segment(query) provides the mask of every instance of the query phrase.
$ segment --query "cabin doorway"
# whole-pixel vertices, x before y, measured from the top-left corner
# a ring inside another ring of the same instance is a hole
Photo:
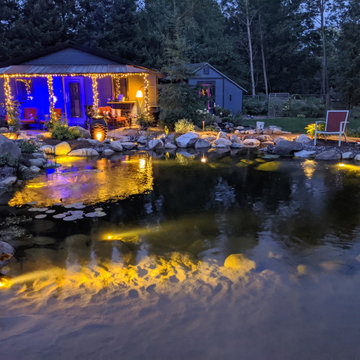
[[[65,104],[68,123],[69,125],[78,124],[82,124],[86,121],[85,106],[85,94],[84,77],[65,77],[64,80],[65,94],[66,104]]]
[[[215,82],[211,81],[206,81],[208,82],[198,82],[199,92],[199,96],[205,98],[206,100],[206,106],[208,111],[209,111],[214,108],[215,102],[215,91],[216,85],[215,87]]]

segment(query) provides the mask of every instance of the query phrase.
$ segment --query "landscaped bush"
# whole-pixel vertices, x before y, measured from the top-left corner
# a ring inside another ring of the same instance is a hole
[[[283,111],[285,116],[296,117],[300,117],[317,118],[325,116],[325,106],[322,100],[318,98],[312,97],[311,98],[301,99],[291,99],[288,104],[284,107]]]
[[[143,129],[146,129],[151,126],[155,123],[155,119],[153,115],[152,114],[142,113],[137,118],[137,122],[139,126]]]
[[[315,133],[315,123],[314,123],[307,125],[305,128],[307,135],[314,137]],[[325,124],[321,123],[320,125],[319,123],[317,129],[320,131],[324,131],[325,129]]]
[[[7,116],[8,117],[7,121],[9,128],[10,131],[16,131],[20,129],[20,113],[19,106],[20,108],[20,103],[16,101],[13,101],[12,103],[6,106]]]
[[[229,117],[231,115],[231,111],[228,109],[220,107],[216,105],[215,104],[213,111],[214,111],[214,115],[221,117],[219,118]]]
[[[186,119],[181,119],[175,123],[175,132],[180,133],[185,133],[190,131],[194,131],[195,127],[193,123],[190,121]]]
[[[258,96],[254,97],[244,97],[243,102],[243,113],[250,115],[266,115],[268,111],[268,102],[266,97],[261,97]]]
[[[18,145],[21,150],[22,153],[32,153],[36,151],[37,149],[36,145],[29,141],[24,140],[20,140],[19,142],[18,140]]]
[[[78,129],[74,128],[69,128],[68,126],[61,124],[57,124],[56,126],[52,127],[51,131],[51,135],[53,139],[64,140],[71,140],[76,139],[82,137],[82,134]]]

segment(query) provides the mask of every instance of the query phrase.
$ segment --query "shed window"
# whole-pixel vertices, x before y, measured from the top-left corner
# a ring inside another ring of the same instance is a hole
[[[203,73],[206,75],[209,75],[209,67],[207,64],[203,69]]]
[[[230,94],[229,96],[229,100],[231,103],[232,99],[232,94]]]

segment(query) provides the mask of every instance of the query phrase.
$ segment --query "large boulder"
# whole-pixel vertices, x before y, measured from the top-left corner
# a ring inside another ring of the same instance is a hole
[[[210,142],[208,140],[201,138],[195,143],[195,149],[199,149],[210,148],[211,146]]]
[[[9,139],[2,135],[0,135],[0,156],[5,156],[10,157],[16,160],[18,160],[19,159],[21,155],[21,151],[17,144],[16,145],[15,141]]]
[[[15,251],[13,247],[9,244],[3,241],[0,241],[0,266],[4,266],[14,255]]]
[[[315,159],[318,160],[340,160],[341,158],[341,153],[335,149],[329,149],[331,150],[326,150],[316,155]]]
[[[176,145],[172,143],[167,141],[168,142],[165,142],[164,148],[168,150],[176,150],[177,148],[177,146]]]
[[[17,177],[15,176],[10,176],[12,177],[8,177],[1,181],[0,182],[0,188],[6,188],[16,183],[17,179]]]
[[[110,146],[111,150],[118,152],[124,151],[123,150],[123,148],[120,140],[115,141],[111,142]]]
[[[196,142],[200,136],[198,133],[193,132],[189,132],[187,133],[182,135],[177,138],[176,137],[176,142],[177,146],[181,148],[185,148],[193,146]]]
[[[316,153],[316,151],[301,150],[302,151],[296,152],[295,151],[294,156],[298,158],[308,158],[314,156]]]
[[[14,167],[6,166],[1,166],[0,169],[0,181],[6,178],[11,177],[15,175],[15,169]]]
[[[148,144],[149,151],[150,150],[159,150],[164,149],[164,144],[161,139],[157,138],[159,139],[154,139],[149,141]]]
[[[58,156],[64,156],[68,154],[71,150],[71,146],[66,142],[65,141],[60,143],[55,146],[55,155]]]
[[[38,158],[34,159],[31,159],[29,160],[30,166],[35,166],[40,168],[44,166],[46,164],[46,160],[42,158]]]
[[[104,156],[111,156],[116,152],[111,149],[108,148],[104,150],[103,153]]]
[[[219,138],[228,139],[228,137],[227,133],[220,131],[217,135],[216,139],[221,139]]]
[[[301,144],[307,144],[313,141],[307,136],[308,135],[302,134],[298,136],[295,140],[295,142],[297,142]]]
[[[352,151],[347,151],[349,152],[343,152],[342,155],[342,159],[347,160],[353,159],[355,155],[354,154]]]
[[[68,156],[81,157],[90,157],[99,156],[99,154],[95,149],[89,148],[82,148],[80,149],[72,150],[69,154],[68,152]]]
[[[258,139],[246,139],[243,141],[243,145],[245,146],[252,147],[256,147],[260,146],[261,143],[260,142]]]
[[[232,144],[231,139],[230,141],[227,137],[226,139],[224,138],[218,138],[214,143],[214,147],[219,148],[226,148],[231,146]]]
[[[135,147],[135,143],[133,142],[123,142],[122,145],[123,148],[127,150],[131,150]]]
[[[303,146],[302,144],[293,141],[291,142],[287,140],[282,140],[277,142],[274,148],[273,152],[278,155],[285,156],[291,155],[295,152],[302,150]]]

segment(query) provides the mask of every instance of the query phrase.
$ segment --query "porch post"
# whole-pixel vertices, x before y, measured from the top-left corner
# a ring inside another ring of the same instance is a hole
[[[61,76],[62,82],[63,95],[64,107],[64,114],[66,122],[67,124],[67,113],[66,98],[65,87],[64,76]]]
[[[53,79],[52,75],[47,75],[47,81],[49,97],[49,103],[50,119],[53,119],[55,114],[54,107],[54,98],[53,83]]]
[[[8,112],[8,107],[10,107],[12,102],[11,88],[10,83],[10,78],[8,75],[4,75],[4,83],[5,101],[6,109]]]
[[[98,80],[97,82],[98,76],[96,75],[91,75],[92,82],[93,98],[93,103],[95,114],[97,114],[98,106],[99,102],[98,93]]]
[[[149,82],[148,78],[149,74],[145,74],[144,77],[144,100],[145,98],[144,105],[144,111],[147,115],[149,112]]]

